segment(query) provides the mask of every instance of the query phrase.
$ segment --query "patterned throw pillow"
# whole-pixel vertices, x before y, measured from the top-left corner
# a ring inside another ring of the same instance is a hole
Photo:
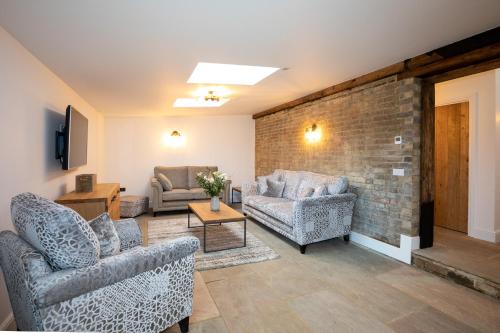
[[[162,186],[164,191],[171,191],[173,187],[172,183],[171,182],[165,175],[160,173],[157,178]]]
[[[267,181],[268,179],[274,181],[281,181],[281,175],[275,172],[276,173],[270,174],[272,175],[261,176],[257,177],[257,194],[260,195],[264,195],[267,189]]]
[[[99,242],[93,230],[83,218],[73,210],[31,193],[22,193],[11,199],[11,214],[14,225],[20,237],[21,237],[44,255],[51,266],[57,270],[62,269],[81,268],[93,265],[97,262],[100,253]]]
[[[305,198],[307,197],[311,197],[314,192],[314,188],[310,187],[305,181],[302,181],[299,186],[297,192],[297,199]]]
[[[267,188],[265,192],[263,194],[264,196],[273,197],[282,197],[283,191],[285,184],[285,182],[276,181],[269,179],[268,178],[266,182],[267,184]]]
[[[120,253],[120,240],[116,229],[113,222],[110,217],[108,213],[106,212],[93,219],[89,221],[89,224],[98,238],[100,246],[100,258],[111,256]]]
[[[347,177],[343,176],[341,176],[333,183],[328,185],[328,193],[332,195],[341,194],[346,192],[348,188],[348,181]]]
[[[327,190],[326,186],[322,184],[323,185],[320,185],[315,188],[313,193],[312,196],[313,197],[315,198],[323,196],[327,194]]]

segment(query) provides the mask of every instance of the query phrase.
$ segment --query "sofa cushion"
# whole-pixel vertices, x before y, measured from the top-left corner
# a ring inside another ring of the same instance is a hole
[[[179,167],[170,167],[158,166],[154,168],[154,174],[157,178],[160,173],[163,174],[171,181],[173,189],[188,189],[188,167],[183,166]]]
[[[114,224],[110,217],[108,213],[106,212],[93,219],[88,222],[90,226],[96,235],[99,241],[100,247],[100,258],[114,255],[120,253],[120,239]]]
[[[288,199],[295,200],[297,197],[297,191],[301,180],[301,176],[300,172],[296,171],[290,171],[286,170],[284,173],[284,177],[285,185],[283,193],[283,197]]]
[[[188,187],[186,188],[199,188],[199,185],[197,181],[196,182],[196,177],[199,172],[201,172],[208,175],[209,172],[213,172],[218,171],[218,167],[216,166],[188,166]]]
[[[328,184],[328,193],[332,195],[341,194],[346,192],[348,188],[348,181],[347,177],[343,176],[337,178],[335,182]]]
[[[312,196],[312,197],[316,198],[327,194],[327,189],[326,185],[322,184],[318,186],[314,189]]]
[[[258,195],[253,195],[247,197],[246,205],[258,210],[278,220],[291,227],[293,226],[293,207],[294,201],[289,199],[283,198],[269,197]]]
[[[285,182],[270,180],[272,179],[267,178],[266,181],[267,188],[265,192],[263,194],[264,196],[273,197],[282,197],[283,191],[285,184]]]
[[[11,214],[14,225],[20,237],[21,237],[43,254],[54,269],[60,269],[81,268],[93,265],[97,262],[100,253],[99,242],[93,230],[81,216],[73,210],[31,193],[22,193],[11,199]]]
[[[314,188],[310,186],[309,185],[307,182],[301,181],[297,191],[297,196],[296,194],[297,199],[309,197],[314,193]]]
[[[273,174],[262,176],[258,176],[257,179],[257,192],[259,195],[263,195],[265,191],[266,193],[267,187],[267,179],[269,179],[273,181],[282,181],[282,179],[281,174],[275,171]]]
[[[200,188],[195,188],[191,189],[174,189],[170,191],[163,192],[162,197],[163,201],[167,201],[188,200],[192,200],[209,199],[209,196]]]
[[[160,183],[161,184],[164,191],[168,191],[172,190],[173,186],[171,182],[164,174],[160,173],[157,178]]]

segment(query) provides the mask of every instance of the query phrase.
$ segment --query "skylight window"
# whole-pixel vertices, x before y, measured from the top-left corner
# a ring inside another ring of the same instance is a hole
[[[280,68],[270,67],[239,65],[227,64],[209,63],[200,62],[197,65],[187,82],[187,83],[206,84],[250,85],[254,85],[278,70]]]

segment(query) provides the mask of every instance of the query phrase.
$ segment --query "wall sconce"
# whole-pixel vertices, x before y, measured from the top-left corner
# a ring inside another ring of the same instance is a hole
[[[163,138],[163,142],[164,144],[172,147],[175,148],[182,146],[185,142],[185,137],[181,135],[180,131],[175,130],[170,133],[172,134],[165,134]]]
[[[305,136],[306,140],[310,143],[314,143],[319,141],[321,138],[321,130],[316,126],[318,125],[314,124],[310,127],[306,128],[305,132]]]

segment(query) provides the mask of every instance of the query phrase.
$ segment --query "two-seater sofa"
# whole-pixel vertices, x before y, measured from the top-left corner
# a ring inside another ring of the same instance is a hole
[[[154,175],[151,179],[151,192],[153,212],[154,215],[159,212],[164,211],[183,210],[187,209],[190,202],[211,199],[198,184],[196,180],[196,175],[200,172],[211,172],[218,171],[218,166],[179,166],[175,167],[157,166],[154,169]],[[172,190],[165,190],[157,177],[160,173],[168,178],[172,185]],[[227,203],[229,198],[230,186],[231,181],[227,179],[224,189],[220,195],[223,202]]]
[[[242,209],[245,214],[299,244],[301,253],[305,253],[306,246],[312,243],[343,236],[345,241],[349,241],[353,211],[356,195],[348,192],[348,182],[346,177],[336,177],[304,171],[293,171],[277,169],[272,175],[259,177],[256,182],[245,184],[242,188]],[[285,186],[281,197],[274,197],[266,196],[266,183],[267,179],[284,182]],[[308,193],[306,197],[301,197],[302,193]],[[313,189],[309,194],[307,189]]]

